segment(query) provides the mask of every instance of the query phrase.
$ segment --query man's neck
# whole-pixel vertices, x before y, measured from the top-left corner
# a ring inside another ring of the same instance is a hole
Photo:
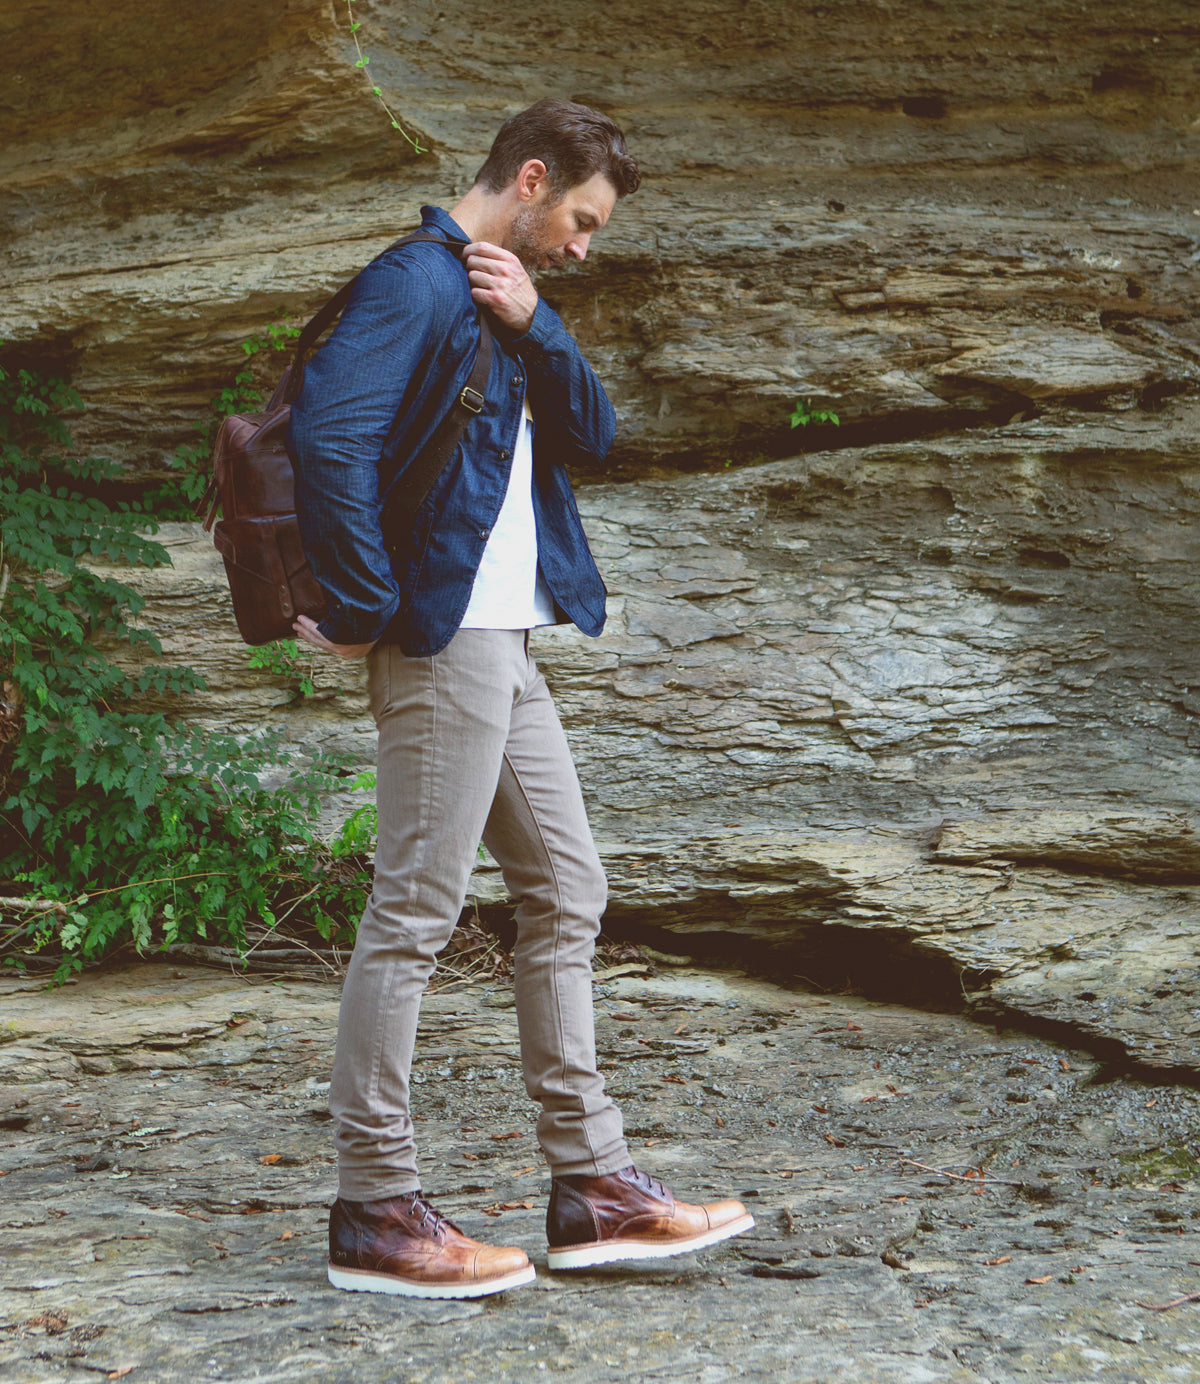
[[[454,221],[466,232],[473,242],[484,241],[505,247],[512,220],[512,209],[509,205],[509,199],[502,195],[493,194],[478,186],[474,186],[449,212]]]

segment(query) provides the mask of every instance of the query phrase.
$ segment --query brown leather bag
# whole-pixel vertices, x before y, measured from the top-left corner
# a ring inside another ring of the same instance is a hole
[[[301,332],[292,358],[263,413],[229,415],[218,429],[213,450],[213,476],[195,512],[207,512],[203,523],[225,563],[238,628],[244,643],[258,645],[293,636],[293,623],[301,613],[319,620],[328,602],[304,555],[295,508],[294,472],[285,444],[291,405],[301,388],[305,358],[320,336],[336,320],[348,300],[356,280],[351,280],[317,313]],[[493,343],[485,315],[480,313],[480,343],[470,378],[424,447],[388,491],[385,512],[394,528],[398,512],[415,508],[423,501],[454,451],[469,420],[483,410]],[[402,238],[391,247],[424,241],[441,242],[458,255],[462,246],[430,232],[418,231]]]

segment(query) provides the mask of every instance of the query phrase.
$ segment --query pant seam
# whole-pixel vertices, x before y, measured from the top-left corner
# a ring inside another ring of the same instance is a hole
[[[558,962],[562,941],[562,906],[563,892],[554,856],[546,841],[540,821],[520,775],[506,750],[502,758],[509,769],[528,812],[547,862],[554,885],[556,905],[553,960],[554,990],[554,1018],[558,1033],[558,1044],[561,1056],[560,1082],[565,1088],[567,1084],[566,1036],[562,1018],[562,1004],[559,989],[559,969]],[[580,1122],[591,1160],[595,1163],[595,1149],[588,1126],[586,1104],[581,1098],[584,1118]]]
[[[426,798],[422,806],[425,822],[432,818],[435,773],[431,767],[437,741],[438,718],[437,701],[438,682],[436,659],[429,658],[429,694],[428,699],[432,720],[431,731],[423,746],[423,769],[426,782]],[[409,890],[405,903],[405,913],[410,916],[415,914],[419,903],[429,844],[429,831],[422,831],[418,842],[417,861],[410,875]],[[381,1025],[373,1057],[368,1103],[373,1106],[378,1103],[382,1072],[386,1025]],[[383,1012],[392,1014],[392,994],[399,978],[400,968],[394,965],[389,968],[387,987]],[[414,1137],[413,1150],[414,1168],[416,1150]],[[389,700],[390,696],[390,670],[389,666]],[[411,1125],[411,1107],[408,1117]],[[389,658],[397,655],[389,652]]]

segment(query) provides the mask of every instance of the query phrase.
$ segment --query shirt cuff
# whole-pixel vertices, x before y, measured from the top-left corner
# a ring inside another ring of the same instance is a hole
[[[347,611],[344,606],[336,604],[330,606],[317,624],[317,631],[332,643],[340,645],[357,645],[373,643],[379,639],[399,608],[398,598],[383,614]]]
[[[524,334],[515,338],[510,344],[523,355],[533,359],[538,358],[562,343],[554,341],[556,337],[567,335],[565,326],[558,314],[539,297],[530,326]]]

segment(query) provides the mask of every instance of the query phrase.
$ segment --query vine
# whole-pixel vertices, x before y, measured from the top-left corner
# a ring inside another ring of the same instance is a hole
[[[362,28],[362,22],[355,19],[353,9],[353,0],[346,0],[346,5],[350,30],[358,56],[355,66],[362,70],[370,86],[372,95],[378,100],[389,120],[391,125],[411,146],[418,155],[430,152],[427,148],[421,145],[418,139],[407,133],[387,103],[380,86],[376,85],[367,70],[371,59],[364,52],[357,32]]]
[[[291,639],[284,639],[254,648],[249,654],[248,663],[249,668],[264,670],[278,677],[287,679],[302,699],[314,696],[316,691],[315,674],[315,659],[305,651],[303,662],[298,642]]]
[[[252,921],[312,927],[324,939],[351,937],[369,884],[365,861],[349,853],[367,838],[361,830],[341,855],[320,840],[313,827],[321,799],[344,782],[345,769],[329,760],[298,768],[281,736],[242,737],[174,726],[155,706],[206,691],[199,673],[148,664],[162,650],[155,636],[135,623],[144,601],[135,590],[103,572],[105,564],[160,566],[170,558],[153,536],[154,520],[141,504],[103,499],[121,478],[117,465],[74,455],[63,413],[83,407],[75,390],[28,370],[0,370],[0,921],[0,952],[7,964],[25,967],[49,955],[60,977],[125,945],[140,951],[201,938],[246,950],[246,925]]]

